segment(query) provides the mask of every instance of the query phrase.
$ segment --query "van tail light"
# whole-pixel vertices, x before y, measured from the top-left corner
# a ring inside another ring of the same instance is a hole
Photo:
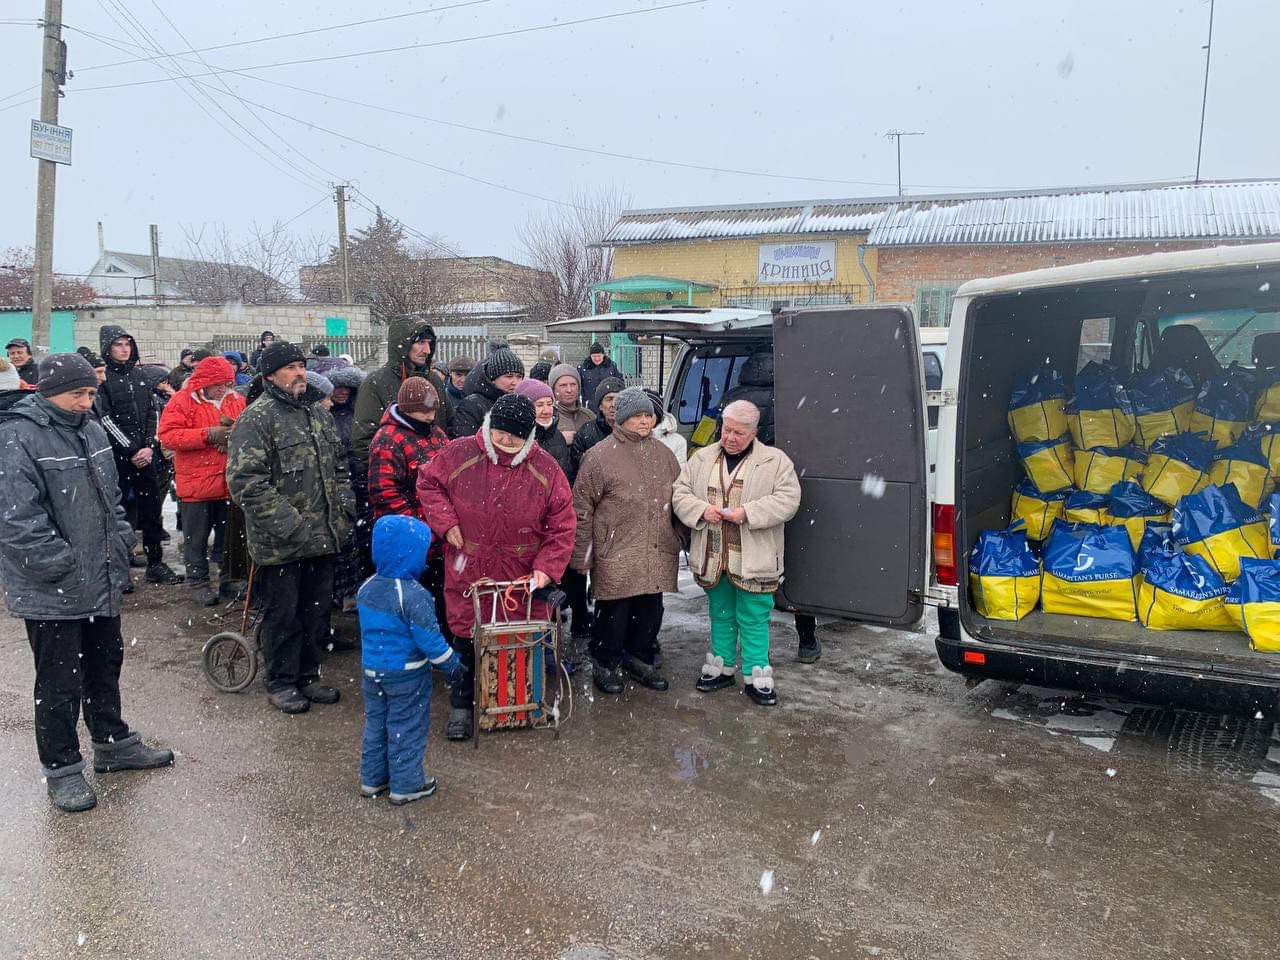
[[[932,507],[932,547],[935,576],[939,584],[949,586],[957,585],[957,570],[955,550],[955,510],[954,505],[935,503]]]

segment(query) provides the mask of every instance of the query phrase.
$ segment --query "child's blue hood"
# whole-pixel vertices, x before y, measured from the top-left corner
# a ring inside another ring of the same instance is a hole
[[[378,519],[374,525],[372,537],[372,557],[378,575],[390,578],[418,580],[425,568],[428,550],[432,541],[431,529],[418,518],[401,515],[387,515]]]

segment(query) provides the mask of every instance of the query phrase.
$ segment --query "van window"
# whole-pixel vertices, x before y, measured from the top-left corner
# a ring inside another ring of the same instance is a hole
[[[1241,308],[1161,316],[1158,327],[1161,334],[1170,327],[1176,325],[1192,326],[1199,330],[1216,359],[1224,367],[1233,362],[1251,366],[1255,361],[1254,340],[1264,335],[1280,332],[1280,312],[1255,310],[1247,308]],[[1260,350],[1262,366],[1274,365],[1275,359],[1265,350]],[[1266,338],[1263,343],[1267,343],[1276,338]]]
[[[1093,361],[1105,362],[1111,359],[1114,325],[1114,318],[1089,318],[1082,321],[1080,346],[1077,363],[1077,372]]]
[[[690,359],[681,393],[677,413],[678,422],[682,424],[696,424],[705,416],[718,420],[723,395],[737,385],[742,367],[746,363],[747,356],[696,355]]]

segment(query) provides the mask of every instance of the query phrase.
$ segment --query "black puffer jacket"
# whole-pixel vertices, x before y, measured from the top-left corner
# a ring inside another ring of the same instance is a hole
[[[623,374],[611,358],[606,357],[604,362],[598,366],[594,364],[588,356],[578,368],[581,387],[581,394],[583,398],[593,398],[599,385],[607,379],[623,380]],[[595,403],[591,409],[596,409]]]
[[[157,422],[157,406],[152,388],[138,367],[139,353],[135,339],[118,325],[103,325],[100,329],[100,345],[106,366],[106,378],[99,391],[95,404],[99,419],[106,431],[117,460],[126,462],[155,439]],[[121,363],[110,356],[110,343],[122,337],[127,337],[131,347],[130,357]]]
[[[484,372],[484,366],[481,362],[471,370],[466,379],[463,389],[465,397],[454,410],[453,429],[453,437],[466,437],[474,435],[497,399],[503,396],[503,391],[496,386]]]
[[[32,619],[82,619],[93,616],[119,617],[123,590],[129,574],[128,553],[135,539],[121,504],[117,470],[102,428],[92,417],[64,412],[40,395],[28,395],[0,413],[0,472],[4,477],[8,507],[0,513],[0,573],[6,610],[12,615]]]
[[[586,454],[592,447],[612,434],[613,430],[602,413],[597,412],[595,420],[579,429],[575,435],[571,450],[571,459],[572,471],[568,475],[571,485],[576,479],[577,473]],[[620,392],[624,388],[621,378],[607,378],[598,384],[592,396],[592,409],[598,411],[603,400],[608,394]]]
[[[758,431],[759,440],[767,445],[774,446],[774,388],[773,355],[772,351],[763,351],[751,355],[745,362],[740,372],[739,383],[725,394],[721,406],[721,412],[730,403],[739,400],[748,400],[760,409],[761,414]]]
[[[573,462],[570,448],[559,428],[559,419],[558,415],[548,428],[537,424],[535,438],[537,444],[554,458],[561,468],[567,478],[572,484],[573,474]]]

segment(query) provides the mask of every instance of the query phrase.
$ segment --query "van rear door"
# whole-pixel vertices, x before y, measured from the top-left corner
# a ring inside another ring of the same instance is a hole
[[[903,306],[837,307],[783,311],[774,321],[775,429],[781,447],[795,463],[802,489],[801,510],[786,528],[785,578],[781,588],[783,601],[801,611],[900,626],[917,622],[923,613],[928,525],[923,374],[916,326],[910,308]]]

